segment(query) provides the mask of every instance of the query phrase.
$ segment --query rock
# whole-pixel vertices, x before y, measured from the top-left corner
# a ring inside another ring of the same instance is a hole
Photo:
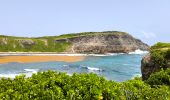
[[[72,44],[72,49],[71,47],[70,52],[75,53],[93,53],[97,54],[112,53],[126,53],[134,51],[138,49],[143,50],[149,50],[149,46],[141,41],[141,40],[136,39],[130,35],[126,33],[116,33],[112,32],[114,33],[108,33],[110,34],[105,33],[101,34],[95,34],[79,36],[70,38],[56,40],[56,42],[71,42]]]
[[[23,39],[25,40],[20,40],[21,45],[22,47],[26,47],[35,45],[35,42],[33,40],[29,39]]]
[[[149,78],[149,77],[152,73],[157,71],[160,70],[160,69],[156,67],[154,63],[152,58],[151,57],[149,53],[148,55],[147,55],[142,59],[141,64],[141,65],[142,79],[145,80]]]
[[[7,38],[3,38],[0,40],[0,44],[3,45],[7,45],[9,43],[7,41],[9,40]]]
[[[159,64],[154,63],[154,61],[152,57],[151,58],[150,54],[146,55],[143,59],[142,58],[141,65],[142,79],[145,80],[147,80],[150,76],[152,74],[156,72],[159,72],[161,69]],[[169,60],[167,64],[169,65],[166,65],[170,67],[170,62]]]

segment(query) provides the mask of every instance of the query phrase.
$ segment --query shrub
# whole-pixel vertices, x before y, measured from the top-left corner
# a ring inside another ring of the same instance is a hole
[[[166,69],[168,70],[162,70],[159,72],[157,72],[151,75],[146,82],[147,83],[151,85],[152,86],[153,86],[157,85],[155,86],[160,85],[170,85],[170,69]]]
[[[97,75],[92,73],[88,74],[74,74],[71,76],[69,76],[65,73],[56,72],[52,71],[49,71],[45,72],[38,72],[37,74],[33,74],[31,78],[25,78],[24,74],[23,76],[18,76],[14,79],[13,80],[8,78],[9,79],[2,78],[0,81],[0,99],[7,100],[15,99],[20,100],[18,99],[25,100],[35,99],[37,100],[41,99],[42,100],[60,100],[64,99],[71,100],[156,100],[154,99],[163,100],[169,100],[170,98],[170,91],[168,86],[161,86],[153,88],[152,88],[147,84],[140,79],[131,80],[121,83],[106,80],[105,78],[97,76]]]

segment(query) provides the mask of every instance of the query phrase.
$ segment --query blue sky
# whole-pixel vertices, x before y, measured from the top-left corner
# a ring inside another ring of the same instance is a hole
[[[6,35],[25,36],[39,36],[54,35],[58,35],[68,33],[80,32],[95,31],[124,31],[129,33],[134,36],[151,45],[159,41],[166,42],[170,42],[170,0],[0,0],[0,34]]]

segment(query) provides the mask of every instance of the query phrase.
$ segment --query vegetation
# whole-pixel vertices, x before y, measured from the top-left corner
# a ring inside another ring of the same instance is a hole
[[[158,43],[151,47],[151,51],[149,52],[151,52],[151,56],[154,61],[155,65],[159,65],[161,70],[161,68],[165,69],[169,67],[168,64],[169,59],[170,61],[170,43],[159,43],[161,42]]]
[[[168,70],[162,70],[159,72],[153,73],[146,82],[147,83],[151,85],[152,86],[153,86],[167,85],[168,86],[169,85],[170,87],[170,69],[166,69]]]
[[[170,48],[170,43],[165,43],[159,42],[150,48],[155,49],[159,49],[166,48]]]
[[[71,38],[81,36],[93,35],[102,34],[128,34],[126,32],[114,31],[105,31],[103,32],[85,32],[77,33],[65,34],[58,36],[53,36],[39,37],[40,38],[54,38],[58,39]]]
[[[33,76],[29,78],[25,78],[24,74],[23,76],[18,76],[14,79],[9,79],[2,78],[0,81],[0,99],[5,100],[28,100],[32,99],[39,100],[63,100],[61,99],[68,100],[121,100],[169,100],[170,98],[170,90],[168,84],[161,84],[161,86],[157,87],[152,87],[148,84],[153,83],[156,85],[158,85],[154,83],[151,77],[147,83],[143,82],[142,80],[138,78],[133,80],[125,81],[127,82],[118,83],[113,81],[109,81],[102,77],[100,77],[95,74],[74,74],[70,76],[65,73],[61,73],[52,71],[49,71],[45,72],[38,72],[37,74],[33,74]],[[163,72],[158,73],[159,74]]]
[[[4,36],[0,36],[0,52],[63,52],[72,44],[69,42],[58,42],[54,41],[57,39],[53,38],[49,38],[45,39],[41,38],[42,39],[32,38],[26,38],[18,37]],[[22,43],[22,41],[26,41],[28,43]]]

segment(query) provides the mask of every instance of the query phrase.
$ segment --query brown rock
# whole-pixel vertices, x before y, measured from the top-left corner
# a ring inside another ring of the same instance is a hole
[[[136,39],[130,35],[125,33],[126,34],[110,34],[104,33],[106,34],[97,34],[87,35],[75,37],[64,39],[60,39],[55,41],[58,42],[71,42],[73,44],[71,49],[70,52],[75,53],[94,53],[98,54],[109,53],[126,53],[134,51],[138,49],[143,50],[149,50],[149,46],[141,41],[137,39]]]
[[[149,54],[147,55],[142,59],[141,64],[141,65],[142,79],[145,80],[147,80],[150,76],[152,73],[159,72],[161,69],[160,65],[155,63],[154,62],[153,58],[149,55],[151,54]],[[170,68],[170,63],[168,60],[168,65]]]

